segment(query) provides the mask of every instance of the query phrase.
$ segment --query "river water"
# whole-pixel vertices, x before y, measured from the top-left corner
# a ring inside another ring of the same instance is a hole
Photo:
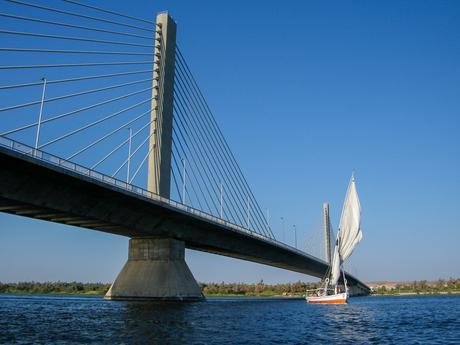
[[[348,305],[310,305],[301,300],[249,298],[229,299],[222,298],[192,303],[157,303],[105,301],[100,297],[87,297],[36,295],[0,295],[0,344],[153,344],[460,344],[460,296],[380,297],[353,297]]]

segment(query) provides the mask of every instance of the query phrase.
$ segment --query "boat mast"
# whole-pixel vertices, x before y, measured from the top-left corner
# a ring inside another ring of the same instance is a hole
[[[342,259],[340,254],[340,250],[334,253],[338,255],[339,255],[339,259],[340,261],[339,265],[339,269],[342,270],[342,274],[343,272],[343,264]],[[337,237],[337,245],[340,249],[340,228],[338,228]],[[338,280],[337,278],[337,280],[334,289],[334,293],[337,294]]]
[[[347,282],[345,274],[345,271],[342,265],[343,282],[344,281],[345,292],[348,294],[348,289]]]
[[[325,255],[326,261],[330,266],[332,262],[331,251],[331,231],[329,209],[329,205],[327,202],[323,203],[323,227],[324,233],[325,251]]]

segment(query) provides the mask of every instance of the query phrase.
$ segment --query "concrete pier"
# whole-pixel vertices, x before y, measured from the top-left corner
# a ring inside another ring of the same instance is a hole
[[[105,296],[105,299],[114,300],[154,300],[173,301],[200,300],[204,298],[200,288],[193,276],[184,259],[185,249],[184,242],[178,240],[167,238],[132,238],[129,242],[129,253],[128,260]]]

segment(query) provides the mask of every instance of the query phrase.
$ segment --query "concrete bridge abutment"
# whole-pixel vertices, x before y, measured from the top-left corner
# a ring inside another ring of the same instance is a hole
[[[126,263],[105,296],[105,299],[112,300],[150,300],[173,301],[195,301],[204,299],[202,292],[185,261],[185,246],[183,241],[170,238],[132,238],[129,242],[129,252],[128,259]]]

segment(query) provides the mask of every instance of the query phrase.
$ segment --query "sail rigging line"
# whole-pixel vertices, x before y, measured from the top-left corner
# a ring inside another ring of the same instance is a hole
[[[5,13],[0,13],[0,17],[2,17],[24,21],[34,22],[43,24],[47,24],[56,26],[73,28],[76,29],[80,29],[94,32],[98,32],[125,36],[138,38],[152,40],[153,37],[146,36],[124,32],[110,30],[99,28],[92,27],[88,26],[84,26],[67,23],[48,20],[47,19],[27,17]]]
[[[25,6],[36,8],[48,11],[67,15],[97,21],[111,24],[140,30],[150,32],[155,32],[155,30],[149,29],[134,25],[101,18],[97,17],[90,16],[83,14],[75,12],[48,7],[36,4],[23,1],[15,0],[2,0],[12,3]]]
[[[347,303],[349,292],[347,280],[347,276],[345,272],[345,262],[362,237],[360,228],[361,216],[361,209],[353,174],[348,186],[343,206],[334,247],[334,251],[331,264],[330,264],[322,281],[322,287],[316,290],[316,292],[306,297],[307,302],[312,303]],[[341,277],[345,291],[341,290],[338,283]],[[330,292],[329,285],[333,286],[333,293]],[[330,225],[330,218],[326,220]]]

